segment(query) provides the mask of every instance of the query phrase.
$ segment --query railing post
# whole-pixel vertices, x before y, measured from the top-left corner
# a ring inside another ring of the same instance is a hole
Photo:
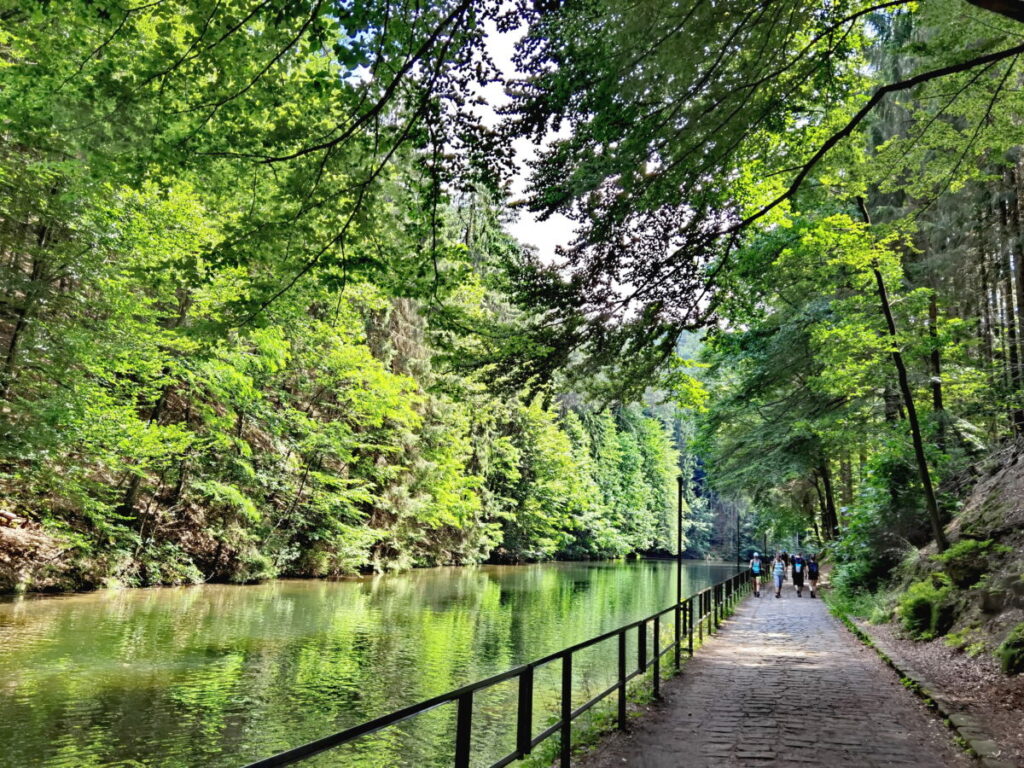
[[[561,714],[562,718],[561,731],[561,741],[560,758],[561,768],[570,768],[571,754],[572,699],[572,652],[567,652],[562,659],[562,687]]]
[[[647,663],[647,630],[646,621],[642,621],[637,628],[637,654],[638,672],[642,675],[646,669]]]
[[[675,641],[674,654],[675,667],[677,672],[681,669],[682,629],[682,618],[683,604],[677,603],[675,607],[674,618]]]
[[[620,730],[626,730],[626,632],[624,628],[619,634],[618,644],[619,648],[618,653],[618,677],[619,681],[618,696],[618,726]]]
[[[655,699],[661,699],[660,689],[661,667],[660,669],[661,649],[661,641],[660,636],[661,618],[660,615],[655,617],[654,622],[654,628],[653,649],[654,653],[653,664],[653,686]]]
[[[522,755],[527,755],[531,752],[533,709],[533,683],[534,671],[532,666],[527,666],[519,677],[519,683],[517,717],[517,751]]]
[[[460,695],[457,700],[457,720],[454,768],[470,768],[470,755],[472,724],[473,695],[471,691]]]
[[[699,594],[699,615],[697,619],[698,640],[703,644],[703,634],[704,618],[706,611],[706,604],[707,592],[705,591]]]
[[[692,658],[694,651],[693,637],[694,627],[694,598],[691,596],[688,600],[687,616],[688,622],[688,655]]]
[[[469,768],[471,761],[474,693],[518,676],[518,697],[515,752],[505,757],[502,762],[532,753],[535,665],[531,663],[363,723],[359,725],[250,764],[247,768],[287,765],[349,742],[362,736],[398,723],[441,704],[455,703],[456,709],[454,768]],[[689,657],[693,658],[695,626],[699,638],[703,642],[705,619],[709,635],[724,618],[726,607],[733,605],[751,589],[753,578],[749,571],[743,571],[682,600],[678,599],[672,607],[675,630],[674,646],[676,667],[680,670],[683,639],[686,635]],[[619,628],[579,644],[586,646],[618,636],[618,683],[613,689],[581,706],[587,708],[615,690],[618,695],[618,729],[627,730],[627,679],[636,675],[627,672],[628,633],[631,626],[637,626],[637,647],[638,675],[653,665],[653,689],[655,698],[661,698],[661,662],[662,646],[662,617],[671,610],[667,608],[653,617],[653,658],[651,658],[647,624],[650,619]],[[558,726],[545,729],[544,738],[560,731],[560,768],[570,768],[572,745],[573,645],[546,658],[546,662],[562,659],[561,720]]]

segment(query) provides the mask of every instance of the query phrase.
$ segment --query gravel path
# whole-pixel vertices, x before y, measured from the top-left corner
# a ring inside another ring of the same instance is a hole
[[[761,766],[771,762],[862,768],[878,766],[970,766],[974,762],[954,746],[948,730],[903,686],[872,650],[866,648],[832,617],[820,599],[798,598],[788,584],[782,599],[775,599],[768,590],[761,599],[749,597],[685,668],[682,676],[663,685],[666,701],[635,721],[630,732],[609,737],[579,763],[586,768],[698,768],[702,766]]]

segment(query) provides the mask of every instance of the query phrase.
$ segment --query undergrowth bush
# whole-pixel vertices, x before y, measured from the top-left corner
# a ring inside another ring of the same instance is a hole
[[[943,553],[930,556],[933,561],[940,564],[955,585],[962,589],[974,585],[989,569],[989,562],[994,555],[1012,551],[1009,547],[998,545],[993,540],[984,540],[964,539],[953,545]]]
[[[938,573],[910,585],[899,603],[899,613],[904,627],[914,639],[926,640],[944,635],[952,627],[955,617],[954,605],[951,598],[953,587],[950,578],[944,574]]]
[[[996,651],[996,656],[999,660],[1002,671],[1008,675],[1015,675],[1024,672],[1024,622],[1016,625]]]

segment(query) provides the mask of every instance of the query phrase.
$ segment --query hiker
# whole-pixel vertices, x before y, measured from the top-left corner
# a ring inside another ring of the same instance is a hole
[[[749,565],[752,573],[754,596],[756,597],[760,597],[760,579],[762,574],[763,566],[761,557],[758,552],[755,551]]]
[[[810,597],[815,599],[819,573],[819,566],[816,560],[816,555],[810,554],[806,566],[806,573],[810,589]]]
[[[772,572],[775,589],[775,597],[780,599],[781,595],[782,584],[785,576],[786,565],[782,553],[778,553],[773,561]]]
[[[791,559],[791,566],[793,582],[797,592],[797,598],[802,597],[802,591],[804,586],[805,570],[805,562],[801,553],[797,553]]]

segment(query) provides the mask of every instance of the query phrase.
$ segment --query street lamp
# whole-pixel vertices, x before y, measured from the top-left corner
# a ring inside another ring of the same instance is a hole
[[[683,501],[683,478],[681,474],[677,479],[677,572],[676,576],[677,596],[676,605],[682,604],[682,541]]]
[[[740,506],[737,502],[735,505],[736,513],[736,558],[738,566],[742,562],[741,555],[740,521]]]

